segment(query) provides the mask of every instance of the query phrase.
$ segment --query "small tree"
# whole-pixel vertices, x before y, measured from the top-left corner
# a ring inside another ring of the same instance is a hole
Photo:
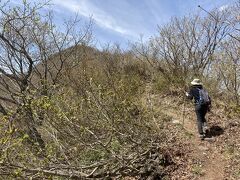
[[[215,15],[219,20],[217,21],[209,16],[203,18],[197,15],[192,17],[176,18],[172,19],[170,23],[162,27],[159,27],[159,34],[154,38],[150,42],[150,48],[151,56],[156,57],[153,59],[157,60],[160,67],[159,69],[168,80],[170,73],[174,80],[177,77],[184,81],[187,75],[193,75],[202,76],[205,71],[210,65],[213,60],[213,57],[215,52],[223,38],[225,38],[229,30],[228,25],[221,23],[221,20],[226,18],[227,14],[220,12],[216,12]]]
[[[233,99],[237,106],[238,104],[239,106],[240,86],[240,58],[239,60],[240,52],[240,45],[238,41],[239,40],[232,38],[234,39],[231,39],[226,42],[222,43],[221,48],[222,46],[222,52],[220,55],[221,61],[219,64],[219,72],[224,86],[223,87],[230,93],[231,99]]]
[[[83,28],[79,28],[79,20],[77,17],[73,20],[66,22],[59,32],[53,22],[53,17],[51,11],[45,14],[41,13],[42,9],[48,6],[48,2],[44,2],[37,4],[32,4],[25,1],[19,6],[10,7],[8,3],[2,3],[0,10],[1,13],[0,18],[0,72],[1,91],[0,96],[0,112],[5,115],[11,115],[10,121],[19,117],[19,123],[23,127],[25,133],[29,135],[31,139],[37,142],[44,148],[44,143],[36,128],[32,111],[31,106],[32,99],[37,95],[48,95],[49,87],[57,83],[65,66],[69,65],[73,65],[72,61],[75,54],[72,53],[80,45],[85,45],[91,40],[91,23]]]

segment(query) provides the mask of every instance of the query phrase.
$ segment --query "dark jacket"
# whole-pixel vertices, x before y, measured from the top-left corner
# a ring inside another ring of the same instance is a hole
[[[200,100],[199,89],[202,89],[203,88],[202,85],[195,85],[197,86],[192,86],[189,92],[189,94],[188,98],[192,100],[194,97],[194,103],[197,104],[198,104]],[[209,105],[211,105],[211,98],[209,97],[210,102]]]

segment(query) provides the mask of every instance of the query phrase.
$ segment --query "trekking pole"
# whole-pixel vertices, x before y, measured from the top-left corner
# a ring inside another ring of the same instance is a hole
[[[185,114],[185,108],[186,98],[184,94],[183,110],[183,114],[182,123],[182,127],[184,130],[184,126]]]
[[[185,108],[186,100],[186,96],[184,93],[184,98],[183,101],[184,101],[183,104],[183,111],[182,124],[182,128],[184,129],[185,113]],[[184,91],[184,92],[185,93],[187,89],[187,88],[185,84]]]

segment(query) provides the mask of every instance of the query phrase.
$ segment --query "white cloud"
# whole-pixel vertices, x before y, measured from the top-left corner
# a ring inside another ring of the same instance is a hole
[[[226,5],[223,5],[217,9],[219,9],[219,11],[223,11],[227,9],[229,6],[227,3]]]
[[[92,17],[98,25],[102,27],[107,28],[116,32],[127,35],[134,36],[135,36],[134,33],[125,28],[118,24],[116,19],[115,19],[110,15],[103,11],[101,9],[90,3],[90,1],[86,0],[77,0],[79,1],[71,0],[67,0],[69,1],[63,0],[54,0],[53,3],[57,5],[59,5],[73,12],[75,12],[83,16],[88,17],[92,16]]]

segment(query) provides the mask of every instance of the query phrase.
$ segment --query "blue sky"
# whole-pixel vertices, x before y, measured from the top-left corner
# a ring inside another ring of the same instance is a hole
[[[176,16],[182,16],[201,11],[197,6],[200,5],[207,10],[210,10],[214,8],[223,8],[228,5],[235,2],[235,0],[52,0],[52,9],[55,14],[57,24],[63,19],[73,16],[77,13],[84,20],[88,20],[90,16],[94,19],[93,33],[98,44],[99,45],[103,45],[109,42],[111,43],[118,42],[122,47],[126,47],[129,41],[137,41],[142,34],[145,40],[157,33],[157,25],[162,25],[170,21],[171,17]],[[16,3],[22,0],[12,0]],[[36,1],[38,0],[31,0]]]

